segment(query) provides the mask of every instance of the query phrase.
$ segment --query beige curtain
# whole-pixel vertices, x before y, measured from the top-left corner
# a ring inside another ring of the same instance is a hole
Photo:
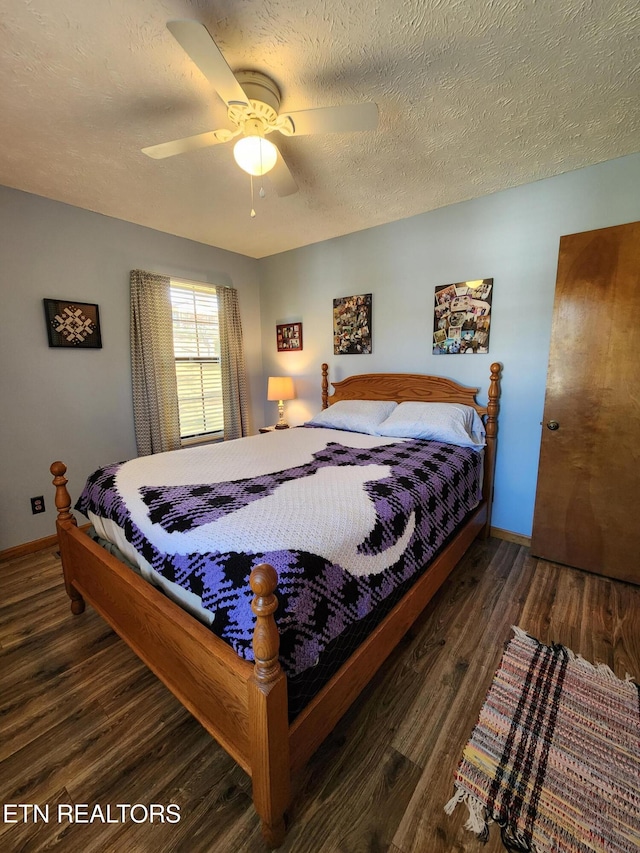
[[[138,455],[142,456],[180,448],[181,443],[173,339],[171,302],[170,295],[170,278],[139,270],[132,270],[130,276],[131,308],[131,347],[134,419]]]
[[[237,292],[234,288],[217,287],[221,354],[221,373],[224,421],[224,439],[229,440],[247,435],[249,431],[248,418],[247,385],[242,333]]]

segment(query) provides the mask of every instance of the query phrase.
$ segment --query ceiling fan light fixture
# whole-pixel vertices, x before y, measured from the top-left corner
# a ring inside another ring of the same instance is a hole
[[[258,135],[248,135],[237,141],[234,147],[234,157],[238,165],[249,174],[255,176],[261,176],[273,169],[277,161],[278,151],[275,145],[268,140]]]

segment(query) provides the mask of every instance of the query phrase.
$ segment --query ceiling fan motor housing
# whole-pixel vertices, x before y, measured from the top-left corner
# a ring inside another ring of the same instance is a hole
[[[275,82],[262,73],[253,71],[237,71],[235,76],[250,101],[250,106],[230,103],[228,111],[229,118],[237,125],[241,126],[248,120],[259,118],[267,125],[271,125],[277,120],[281,99],[281,94]]]

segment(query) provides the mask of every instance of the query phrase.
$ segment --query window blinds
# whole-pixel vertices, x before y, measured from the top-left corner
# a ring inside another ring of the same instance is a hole
[[[174,350],[176,369],[181,439],[223,432],[223,411],[221,377],[218,302],[215,288],[188,282],[172,279],[170,288],[172,308]]]

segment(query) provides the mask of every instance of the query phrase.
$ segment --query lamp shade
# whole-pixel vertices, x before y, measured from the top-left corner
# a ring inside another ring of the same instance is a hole
[[[295,398],[295,391],[292,377],[269,377],[268,382],[268,389],[267,400],[272,401],[289,400]]]
[[[265,174],[275,167],[278,152],[274,144],[258,135],[249,135],[240,139],[234,146],[234,157],[238,165],[245,171],[254,176],[260,176]]]

